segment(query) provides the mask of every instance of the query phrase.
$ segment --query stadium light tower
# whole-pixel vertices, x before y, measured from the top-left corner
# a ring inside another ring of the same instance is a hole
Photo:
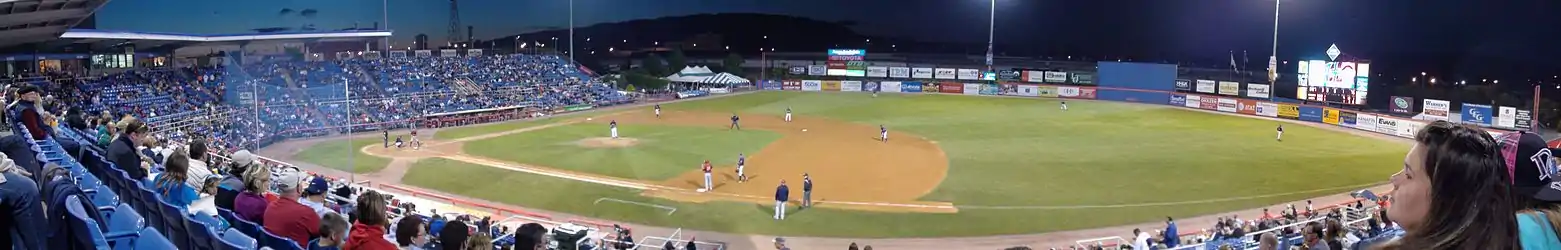
[[[1272,43],[1271,57],[1269,58],[1268,65],[1268,77],[1270,81],[1270,86],[1276,86],[1278,65],[1276,64],[1277,60],[1277,38],[1278,32],[1280,0],[1274,0],[1275,5],[1274,10],[1274,15]],[[1273,101],[1273,95],[1270,95],[1270,101]]]
[[[985,59],[985,63],[987,67],[987,71],[990,72],[993,70],[993,46],[995,34],[995,14],[996,4],[997,0],[990,0],[989,21],[989,36],[987,49]]]
[[[574,38],[573,40],[575,27],[574,20],[574,0],[570,0],[569,3],[569,49],[568,53],[571,63],[575,62],[574,61]]]

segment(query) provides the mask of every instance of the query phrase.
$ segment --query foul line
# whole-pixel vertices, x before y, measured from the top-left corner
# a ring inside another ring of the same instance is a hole
[[[662,205],[647,203],[631,201],[624,200],[611,198],[601,197],[603,198],[596,199],[593,203],[593,205],[597,205],[603,201],[608,201],[628,204],[646,206],[660,209],[664,210],[668,210],[667,215],[671,215],[677,211],[677,208]]]
[[[1169,202],[1140,203],[1134,204],[1092,205],[1050,206],[992,206],[970,205],[957,205],[961,209],[979,209],[1002,210],[1024,210],[1028,209],[1039,210],[1093,209],[1104,208],[1124,208],[1143,207],[1164,206],[1187,205],[1247,200],[1291,195],[1322,192],[1333,191],[1346,190],[1376,186],[1384,184],[1380,182],[1367,184],[1310,190],[1260,195],[1212,199]]]

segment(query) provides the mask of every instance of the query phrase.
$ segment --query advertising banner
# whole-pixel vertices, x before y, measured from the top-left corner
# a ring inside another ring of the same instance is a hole
[[[1201,96],[1193,95],[1187,95],[1185,98],[1185,103],[1184,107],[1191,108],[1200,108],[1202,103]]]
[[[879,88],[881,92],[902,92],[902,87],[901,82],[895,81],[885,81],[878,83],[880,84]]]
[[[1413,138],[1415,135],[1425,124],[1417,121],[1407,120],[1401,120],[1396,122],[1397,128],[1394,134],[1401,137],[1409,138]]]
[[[910,93],[919,93],[924,92],[924,88],[925,84],[923,82],[909,81],[907,82],[901,82],[901,92]]]
[[[1086,85],[1094,85],[1094,74],[1077,73],[1073,73],[1071,77],[1073,83],[1077,84]]]
[[[1175,80],[1175,87],[1174,89],[1178,91],[1191,91],[1192,89],[1192,82],[1191,80],[1183,79],[1179,79]]]
[[[1240,95],[1240,83],[1236,82],[1222,81],[1218,83],[1218,94],[1225,95],[1229,95],[1233,96]]]
[[[934,79],[957,79],[957,69],[947,68],[935,68],[934,71]]]
[[[980,80],[981,76],[980,70],[972,69],[957,69],[957,79],[962,80]]]
[[[1490,127],[1492,119],[1492,106],[1487,105],[1464,103],[1462,105],[1463,110],[1462,115],[1462,122],[1464,123],[1481,125]]]
[[[1299,120],[1316,122],[1322,122],[1323,114],[1323,109],[1318,107],[1304,106],[1299,106],[1298,108],[1299,114]]]
[[[1021,75],[1020,71],[1009,69],[999,70],[995,73],[997,73],[997,80],[1004,81],[1017,81],[1021,80]]]
[[[1450,102],[1445,100],[1429,99],[1423,99],[1422,114],[1427,117],[1434,120],[1447,120],[1450,113]]]
[[[1357,122],[1357,114],[1353,112],[1345,111],[1339,111],[1339,124],[1337,125],[1348,127],[1354,127]]]
[[[1414,104],[1414,98],[1410,97],[1396,96],[1392,96],[1390,103],[1390,111],[1394,113],[1405,114],[1414,114],[1415,110]]]
[[[1532,129],[1533,118],[1530,110],[1516,110],[1514,128],[1521,130],[1528,130]]]
[[[802,80],[801,83],[801,91],[822,91],[822,81],[818,80]]]
[[[943,93],[949,93],[960,94],[964,93],[964,84],[955,82],[941,82],[937,84],[938,88],[938,92]]]
[[[1294,105],[1286,104],[1277,104],[1278,109],[1277,113],[1277,117],[1284,118],[1295,119],[1299,119],[1300,114],[1299,107]]]
[[[822,87],[820,88],[824,91],[840,91],[841,89],[841,82],[839,81],[830,80],[826,80],[822,82]]]
[[[764,80],[759,83],[761,89],[766,90],[783,90],[782,82],[777,80]]]
[[[867,66],[865,76],[868,77],[888,77],[888,68],[879,66]]]
[[[1356,122],[1353,128],[1361,130],[1370,131],[1375,131],[1377,124],[1377,115],[1373,114],[1365,113],[1361,113],[1356,115]]]
[[[1187,96],[1179,94],[1172,94],[1170,99],[1169,101],[1169,105],[1176,106],[1185,106],[1187,102]]]
[[[1065,83],[1068,79],[1068,72],[1052,71],[1045,71],[1043,77],[1045,82],[1050,83]]]
[[[806,75],[808,71],[806,66],[790,66],[789,69],[788,73],[794,75]]]
[[[414,56],[417,57],[430,57],[433,55],[432,54],[431,50],[415,50],[414,52]]]
[[[1017,85],[1017,96],[1037,97],[1040,93],[1040,86],[1036,85]]]
[[[919,79],[930,79],[934,78],[934,68],[911,68],[911,77]]]
[[[969,95],[981,95],[981,90],[982,84],[968,83],[963,83],[962,94]]]
[[[858,92],[863,91],[863,83],[860,81],[841,81],[840,91],[849,92]]]
[[[999,91],[1001,95],[1012,96],[1019,96],[1018,84],[1010,82],[1006,82],[1000,85],[1000,91]]]
[[[802,88],[802,81],[794,80],[787,80],[782,82],[782,89],[785,90],[801,90]]]
[[[1393,118],[1386,116],[1378,116],[1377,123],[1377,127],[1373,131],[1380,133],[1392,135],[1397,135],[1398,124],[1401,120]]]
[[[991,84],[979,84],[979,95],[1001,95],[1002,93],[1001,89],[1001,85]]]
[[[1081,99],[1095,99],[1095,89],[1091,87],[1059,86],[1057,89],[1057,95],[1064,98]]]
[[[922,88],[922,92],[931,93],[937,93],[941,92],[941,85],[936,83],[926,82],[928,83],[923,83]]]
[[[821,76],[827,73],[828,69],[826,65],[807,65],[807,74],[814,76]]]
[[[1198,108],[1208,110],[1219,110],[1219,102],[1221,98],[1216,97],[1212,96],[1204,96],[1200,98],[1200,104]]]
[[[1078,96],[1074,97],[1069,98],[1084,99],[1097,99],[1097,88],[1093,87],[1073,87],[1078,89]]]
[[[1340,115],[1339,110],[1333,109],[1328,109],[1324,108],[1321,120],[1324,123],[1334,125],[1339,125]]]
[[[1271,117],[1277,117],[1278,115],[1279,108],[1277,104],[1268,102],[1258,102],[1256,106],[1256,115],[1260,116]]]
[[[1237,99],[1237,109],[1238,107],[1237,113],[1245,114],[1250,115],[1256,115],[1257,111],[1257,101],[1245,99]]]
[[[1239,102],[1234,98],[1226,98],[1222,97],[1218,99],[1217,110],[1224,112],[1231,112],[1233,113],[1239,111]]]
[[[1038,88],[1039,92],[1039,97],[1055,98],[1059,96],[1059,88],[1056,86],[1041,86]]]
[[[1024,81],[1028,82],[1039,83],[1044,82],[1044,71],[1024,71],[1023,75]]]
[[[1212,80],[1196,80],[1195,85],[1196,88],[1195,91],[1201,93],[1209,93],[1211,94],[1216,92],[1216,82]]]
[[[1262,98],[1266,99],[1271,97],[1270,89],[1270,85],[1266,84],[1260,84],[1249,83],[1247,86],[1246,96],[1256,98]]]
[[[911,69],[907,67],[888,67],[888,77],[893,78],[911,78],[910,75]]]
[[[1498,107],[1497,116],[1494,122],[1494,126],[1498,127],[1507,128],[1514,128],[1515,124],[1516,116],[1516,108],[1510,107],[1503,106]]]

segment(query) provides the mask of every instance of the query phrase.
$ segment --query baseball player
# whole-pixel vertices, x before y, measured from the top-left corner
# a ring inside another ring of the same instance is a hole
[[[886,143],[888,139],[887,136],[887,130],[885,126],[884,125],[880,125],[880,131],[881,135],[880,137],[881,141]]]
[[[809,208],[813,205],[811,201],[811,191],[813,186],[809,174],[805,173],[804,172],[803,187],[804,192],[803,195],[802,207],[809,207]]]
[[[1061,105],[1060,109],[1064,111],[1067,111],[1068,109],[1066,102],[1067,101],[1060,101]]]
[[[872,90],[872,97],[876,98],[881,89],[881,85],[875,85],[873,89]]]
[[[609,125],[610,129],[610,134],[612,139],[617,139],[619,138],[618,133],[617,124],[615,120],[612,120]]]
[[[659,120],[661,113],[661,106],[658,104],[657,103],[654,107],[654,111],[656,118],[658,118]]]
[[[394,144],[398,149],[403,148],[403,141],[401,136],[397,136],[395,139],[395,144]]]
[[[734,129],[741,130],[739,123],[739,116],[734,113],[731,118],[731,123],[729,126],[729,130]]]
[[[792,112],[790,107],[787,107],[786,112],[784,116],[784,121],[787,122],[791,122],[792,120]]]
[[[389,132],[388,128],[382,130],[383,136],[382,143],[383,141],[383,147],[387,149],[390,145],[390,141]]]
[[[712,166],[708,160],[706,160],[701,167],[704,174],[704,188],[699,192],[713,191],[712,180]]]
[[[779,185],[776,190],[775,199],[776,203],[775,208],[775,214],[773,218],[776,220],[783,220],[785,215],[785,205],[789,198],[789,189],[786,184],[785,180],[781,180]]]
[[[420,149],[421,143],[421,142],[418,137],[418,133],[416,129],[415,128],[410,131],[410,143],[413,149],[415,150]]]
[[[1276,136],[1276,141],[1282,141],[1282,137],[1284,130],[1282,124],[1276,128],[1277,133]]]
[[[740,153],[739,158],[737,162],[737,166],[736,170],[737,178],[739,183],[743,183],[747,181],[747,177],[744,173],[745,158],[746,158],[744,154]]]

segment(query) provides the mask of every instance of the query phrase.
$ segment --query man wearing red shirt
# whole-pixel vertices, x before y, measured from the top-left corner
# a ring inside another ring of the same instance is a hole
[[[289,172],[282,175],[277,185],[280,198],[269,204],[263,216],[263,226],[266,231],[284,238],[290,239],[301,246],[308,243],[311,237],[319,234],[318,230],[320,222],[320,217],[312,208],[298,203],[301,193],[301,186],[304,182],[304,175],[299,172]]]
[[[700,189],[699,192],[713,191],[712,180],[712,166],[707,159],[702,165],[702,170],[704,174],[704,188]]]

